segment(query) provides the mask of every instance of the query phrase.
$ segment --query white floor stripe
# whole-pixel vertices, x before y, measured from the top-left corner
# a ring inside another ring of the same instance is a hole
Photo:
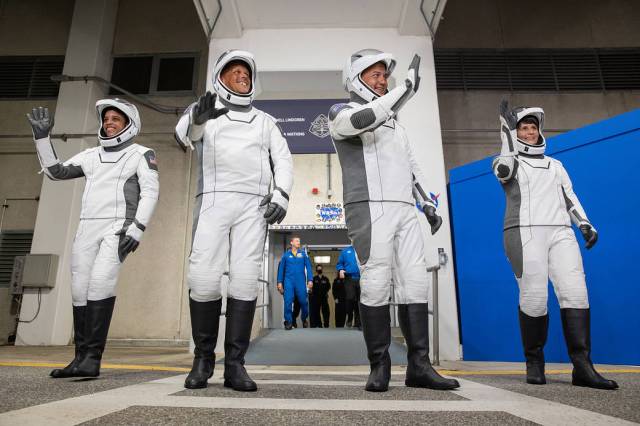
[[[460,389],[453,392],[474,402],[495,404],[497,401],[501,411],[505,411],[522,418],[544,425],[555,425],[578,424],[582,426],[607,424],[612,425],[635,425],[636,423],[630,422],[614,417],[563,404],[526,395],[463,379],[457,378],[461,385]]]
[[[470,401],[337,400],[253,398],[172,396],[182,391],[185,375],[179,375],[93,394],[44,404],[0,414],[0,425],[72,425],[110,414],[135,405],[150,406],[213,408],[301,410],[390,411],[502,411],[544,425],[577,424],[581,426],[594,425],[630,425],[635,423],[554,402],[532,397],[458,378],[462,386],[456,393]],[[364,386],[361,382],[344,381],[265,380],[258,380],[259,384],[352,386]],[[219,377],[213,377],[210,383],[219,387]],[[392,382],[392,385],[402,386],[402,382]],[[309,374],[301,371],[297,374]]]

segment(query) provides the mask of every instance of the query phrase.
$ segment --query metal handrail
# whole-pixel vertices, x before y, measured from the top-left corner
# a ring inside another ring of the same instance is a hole
[[[193,353],[195,349],[195,344],[193,340],[193,339],[192,335],[189,339],[189,353]],[[261,303],[263,304],[260,304],[256,305],[256,309],[261,308],[265,308],[269,306],[269,303]],[[268,286],[270,284],[267,280],[261,279],[259,278],[257,281]],[[226,310],[223,311],[222,310],[220,316],[225,316],[226,314]],[[229,276],[229,272],[224,272],[223,275],[228,276]],[[269,297],[269,302],[272,300]]]
[[[256,305],[256,309],[260,308],[264,308],[269,306],[269,303],[264,303]],[[258,280],[257,281],[268,286],[270,283],[266,280],[258,278]],[[224,316],[226,313],[226,309],[225,311],[221,311],[221,312],[220,316]],[[225,276],[229,276],[229,272],[224,272],[223,275]]]

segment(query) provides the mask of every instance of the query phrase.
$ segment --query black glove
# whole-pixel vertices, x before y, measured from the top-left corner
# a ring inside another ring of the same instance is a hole
[[[415,54],[409,67],[408,72],[408,76],[406,80],[405,79],[405,83],[415,94],[418,90],[420,82],[419,69],[421,58],[419,55]]]
[[[261,207],[267,205],[267,208],[264,217],[268,224],[281,223],[284,218],[285,218],[288,206],[288,195],[277,188],[272,192],[264,197],[260,204]]]
[[[438,231],[441,226],[443,221],[441,217],[436,214],[436,210],[432,205],[427,205],[422,209],[431,227],[431,234],[434,235]]]
[[[121,262],[123,262],[129,253],[133,252],[139,247],[140,239],[135,238],[129,234],[133,233],[137,230],[141,236],[142,231],[137,228],[137,226],[134,230],[135,224],[131,224],[134,225],[127,228],[123,228],[115,234],[119,236],[118,251],[118,255]]]
[[[54,123],[54,118],[53,114],[50,114],[48,108],[40,107],[38,108],[33,108],[31,114],[27,113],[27,117],[31,125],[34,137],[36,140],[45,138],[50,135],[50,131],[53,127]]]
[[[501,122],[508,127],[509,130],[513,130],[517,128],[517,122],[518,122],[516,114],[513,111],[509,110],[508,101],[503,99],[500,104],[499,111],[501,119],[502,118]]]
[[[196,125],[201,125],[210,119],[215,119],[222,115],[226,114],[228,112],[228,108],[215,109],[216,94],[211,94],[211,92],[206,92],[206,94],[200,97],[193,109],[193,120]]]
[[[596,230],[590,224],[584,224],[579,226],[580,231],[585,241],[585,248],[588,249],[592,248],[596,243],[598,239],[598,234]]]

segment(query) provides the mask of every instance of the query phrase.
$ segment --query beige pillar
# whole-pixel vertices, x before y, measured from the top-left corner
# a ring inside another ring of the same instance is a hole
[[[30,290],[24,293],[20,318],[23,321],[32,319],[38,311],[34,322],[19,324],[15,345],[67,345],[72,337],[72,327],[70,253],[78,223],[80,206],[85,179],[78,179],[62,182],[45,179],[42,187],[31,253],[56,253],[60,259],[55,288],[42,290],[39,304],[38,290]],[[111,68],[111,55],[118,5],[118,0],[76,0],[69,36],[63,74],[76,76],[95,75],[109,79]],[[96,82],[62,82],[56,108],[54,134],[81,134],[95,133],[98,126],[95,113],[95,102],[106,95],[107,87]],[[59,157],[63,161],[82,150],[96,145],[96,136],[66,140],[54,140],[54,146]]]

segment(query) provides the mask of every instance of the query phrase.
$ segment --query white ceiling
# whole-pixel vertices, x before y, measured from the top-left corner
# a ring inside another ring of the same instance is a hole
[[[429,21],[433,23],[432,27],[435,32],[447,0],[194,0],[194,4],[197,9],[206,32],[211,28],[220,9],[219,4],[223,7],[215,26],[212,37],[219,38],[239,38],[244,30],[267,29],[315,28],[397,28],[401,35],[428,35],[429,31],[419,7],[423,1],[422,10]]]

